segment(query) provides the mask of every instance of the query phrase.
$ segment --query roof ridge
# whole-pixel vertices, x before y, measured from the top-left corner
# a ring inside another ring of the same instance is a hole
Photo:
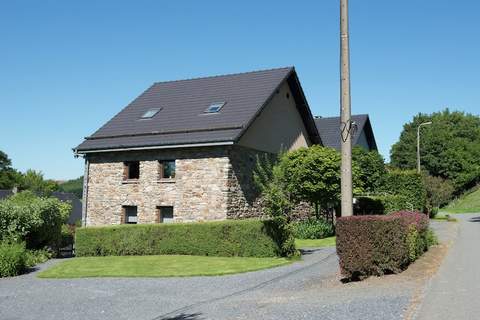
[[[340,116],[330,116],[326,117],[320,116],[315,116],[315,120],[330,119],[340,118]],[[369,116],[369,114],[368,113],[364,113],[362,114],[352,114],[351,117],[365,116]]]
[[[230,73],[217,75],[209,76],[204,76],[188,78],[182,79],[172,80],[153,82],[154,85],[158,84],[162,84],[178,82],[196,80],[207,79],[223,77],[229,76],[233,76],[263,72],[286,69],[292,70],[296,67],[292,66],[287,66],[285,67],[281,67],[266,69],[262,69],[244,72]]]

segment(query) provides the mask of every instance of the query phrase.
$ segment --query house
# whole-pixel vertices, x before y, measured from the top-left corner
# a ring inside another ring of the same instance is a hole
[[[325,146],[334,148],[340,151],[341,147],[341,137],[340,130],[341,124],[340,117],[315,117],[315,122],[322,141]],[[377,150],[377,146],[370,120],[368,114],[362,114],[358,115],[352,115],[352,120],[356,125],[356,129],[352,138],[352,147],[361,146],[369,151],[373,150]]]
[[[51,197],[57,198],[59,200],[65,202],[69,202],[72,206],[72,210],[68,218],[67,223],[73,225],[82,218],[82,203],[75,194],[71,193],[61,192],[56,191],[51,194]],[[0,190],[0,200],[5,199],[13,195],[18,191],[14,190]]]
[[[87,226],[127,223],[157,223],[177,221],[195,221],[243,218],[259,215],[258,193],[252,181],[253,171],[258,155],[276,153],[322,143],[294,67],[268,70],[166,82],[155,83],[93,134],[74,149],[75,154],[85,158],[84,201],[83,221]]]

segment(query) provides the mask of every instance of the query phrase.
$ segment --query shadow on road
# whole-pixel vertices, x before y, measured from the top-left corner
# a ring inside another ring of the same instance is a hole
[[[471,218],[467,221],[472,222],[480,222],[480,216],[475,217]]]
[[[185,314],[183,313],[178,315],[170,317],[165,317],[158,320],[199,320],[206,319],[201,317],[201,313]]]

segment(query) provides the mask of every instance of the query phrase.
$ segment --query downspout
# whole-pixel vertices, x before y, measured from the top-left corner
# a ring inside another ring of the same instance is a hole
[[[86,227],[87,217],[87,211],[88,191],[89,170],[89,163],[87,155],[84,156],[85,159],[85,163],[84,176],[83,182],[82,211],[82,227]]]

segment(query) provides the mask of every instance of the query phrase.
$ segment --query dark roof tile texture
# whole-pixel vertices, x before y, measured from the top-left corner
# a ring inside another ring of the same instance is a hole
[[[293,67],[282,68],[229,75],[157,83],[153,85],[76,148],[79,151],[132,147],[155,146],[178,144],[204,143],[222,141],[233,141],[238,138],[254,118],[282,82],[295,73]],[[226,102],[220,112],[215,114],[208,114],[204,112],[211,104],[220,102]],[[152,119],[140,119],[147,110],[161,107],[160,111]]]
[[[316,125],[324,146],[331,147],[340,150],[341,148],[340,125],[340,117],[321,117],[319,118],[315,118]],[[369,118],[367,114],[362,114],[358,115],[352,115],[352,119],[357,125],[357,129],[353,137],[353,146],[355,146],[361,133],[364,129],[371,131],[371,128]],[[372,149],[376,149],[376,144],[372,133],[372,134],[367,133],[367,138]],[[365,127],[366,125],[370,126],[369,129]]]

